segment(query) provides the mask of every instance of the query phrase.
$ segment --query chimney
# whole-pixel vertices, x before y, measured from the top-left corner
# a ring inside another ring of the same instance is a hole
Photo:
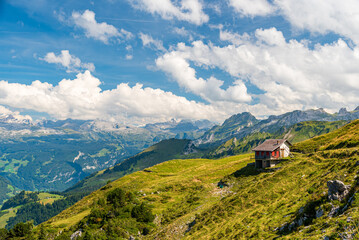
[[[277,144],[278,146],[279,142],[277,139]]]

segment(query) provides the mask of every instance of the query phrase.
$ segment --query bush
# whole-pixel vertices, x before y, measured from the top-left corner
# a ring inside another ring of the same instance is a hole
[[[33,226],[32,222],[22,223],[23,222],[16,224],[12,230],[11,231],[10,230],[11,236],[16,237],[24,237],[30,234],[32,230]]]
[[[116,188],[109,193],[107,197],[107,201],[112,204],[115,208],[120,207],[122,207],[126,205],[126,195],[125,191],[119,188]]]
[[[149,222],[153,222],[153,221],[155,217],[152,213],[151,209],[143,203],[141,203],[141,205],[133,207],[132,212],[131,210],[131,215],[133,218],[137,218],[135,219],[140,222],[144,222],[148,223]]]
[[[8,239],[9,235],[9,231],[7,229],[3,228],[1,228],[0,231],[0,240],[4,240]]]

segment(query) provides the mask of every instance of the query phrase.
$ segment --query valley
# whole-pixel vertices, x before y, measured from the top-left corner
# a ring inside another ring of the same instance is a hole
[[[302,142],[294,145],[294,157],[282,162],[273,169],[257,170],[250,163],[250,154],[234,156],[215,160],[205,159],[192,159],[172,160],[123,177],[94,192],[60,214],[41,225],[50,237],[52,232],[62,232],[62,236],[69,236],[77,231],[86,231],[86,235],[95,237],[103,234],[99,227],[106,229],[109,223],[118,219],[131,217],[122,216],[103,219],[96,224],[83,229],[82,220],[96,208],[96,203],[105,197],[117,187],[132,192],[138,201],[151,205],[156,218],[149,232],[138,234],[138,229],[132,229],[125,226],[111,229],[127,237],[138,237],[142,239],[183,239],[206,239],[210,238],[227,239],[260,238],[271,239],[304,238],[317,239],[325,237],[336,238],[344,234],[354,234],[359,215],[357,208],[358,197],[356,192],[359,187],[357,178],[359,153],[359,121],[357,120],[331,133]],[[350,186],[350,191],[342,201],[329,201],[327,184],[328,180],[339,180]],[[305,146],[315,146],[308,150]],[[320,208],[323,213],[317,214]]]

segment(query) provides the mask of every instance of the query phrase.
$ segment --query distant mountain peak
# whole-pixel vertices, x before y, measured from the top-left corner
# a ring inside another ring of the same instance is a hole
[[[338,113],[340,115],[344,115],[348,113],[347,109],[345,108],[341,108]]]

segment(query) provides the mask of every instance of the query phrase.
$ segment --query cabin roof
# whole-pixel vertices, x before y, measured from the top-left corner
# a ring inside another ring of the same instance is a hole
[[[284,139],[268,139],[264,141],[264,142],[253,149],[251,150],[256,151],[273,151],[277,149],[279,147],[284,143],[286,142],[290,146],[292,145],[288,140]]]

